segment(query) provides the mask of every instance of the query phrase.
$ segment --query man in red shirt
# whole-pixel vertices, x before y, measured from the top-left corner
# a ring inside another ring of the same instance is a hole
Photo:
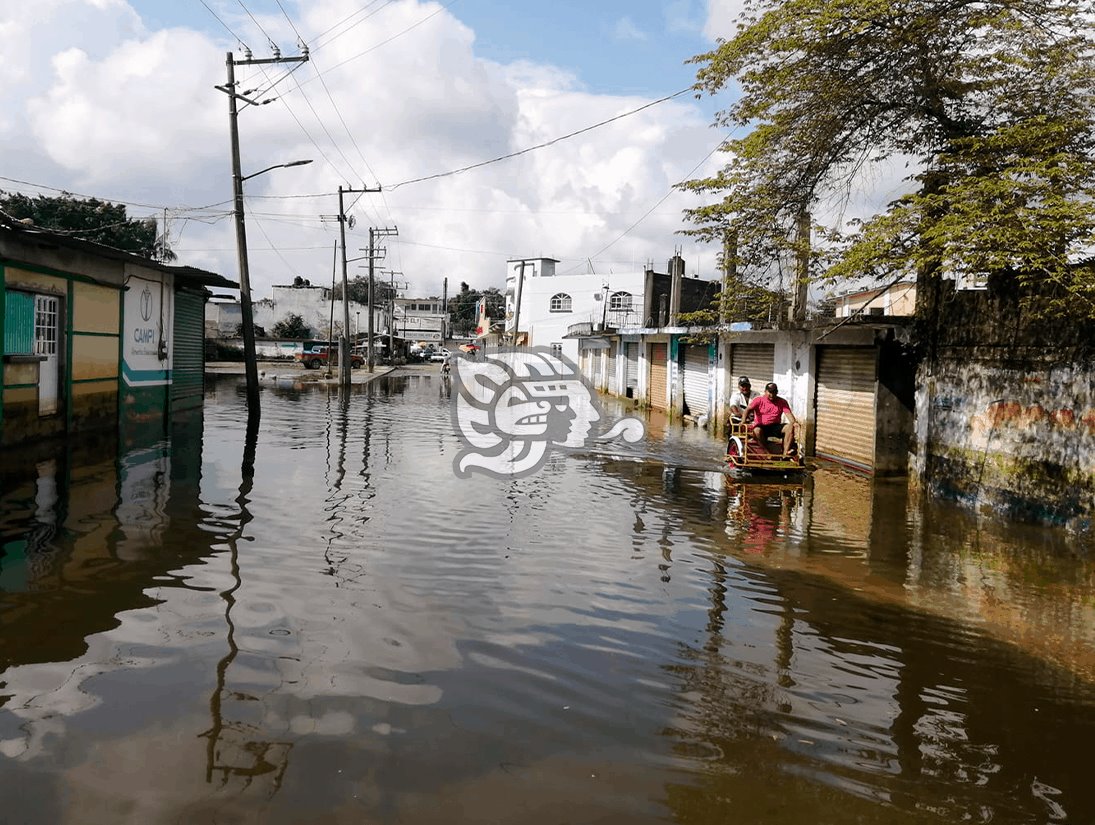
[[[751,401],[747,409],[746,417],[752,414],[752,433],[761,445],[768,449],[768,437],[782,437],[783,441],[782,457],[789,457],[796,420],[786,400],[778,396],[778,386],[770,381],[765,387],[764,393]],[[787,417],[787,423],[782,422],[783,416]]]

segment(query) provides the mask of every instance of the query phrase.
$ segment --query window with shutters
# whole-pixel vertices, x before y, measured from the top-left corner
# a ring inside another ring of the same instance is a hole
[[[8,291],[5,296],[3,354],[8,355],[28,355],[33,353],[35,337],[35,298],[33,294],[14,291]]]

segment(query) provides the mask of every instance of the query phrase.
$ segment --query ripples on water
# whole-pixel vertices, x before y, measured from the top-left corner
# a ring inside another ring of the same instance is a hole
[[[458,447],[437,381],[424,372],[378,381],[343,398],[321,387],[267,384],[253,480],[241,478],[242,394],[235,379],[212,384],[203,417],[174,421],[170,440],[92,461],[80,454],[5,460],[0,569],[0,789],[11,821],[509,822],[1093,822],[1095,811],[1085,758],[1095,729],[1093,566],[1048,533],[982,522],[942,505],[910,506],[903,486],[821,469],[806,485],[728,483],[716,470],[718,446],[701,433],[652,420],[647,443],[557,457],[535,476],[514,481],[452,475]]]

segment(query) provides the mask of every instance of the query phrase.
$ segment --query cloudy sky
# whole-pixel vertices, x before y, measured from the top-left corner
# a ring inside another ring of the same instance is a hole
[[[245,182],[252,283],[256,298],[297,275],[327,283],[333,268],[338,186],[382,186],[382,192],[352,199],[356,224],[347,243],[352,257],[367,244],[368,226],[398,227],[399,236],[385,240],[385,267],[399,271],[414,295],[440,294],[442,277],[479,287],[503,284],[506,258],[548,255],[561,260],[560,271],[625,271],[664,263],[680,245],[690,272],[715,277],[716,249],[676,234],[691,196],[673,192],[674,183],[716,168],[721,132],[712,126],[713,114],[731,100],[683,95],[657,102],[692,85],[695,69],[684,62],[730,31],[739,0],[559,0],[541,4],[470,0],[43,0],[0,0],[0,189],[32,193],[62,190],[127,202],[132,215],[165,215],[179,261],[236,277],[226,96],[213,87],[226,81],[226,52],[295,55],[302,40],[313,58],[303,65],[238,67],[239,88],[271,103],[245,108],[239,118],[244,175],[295,159],[312,159],[310,166],[272,171]],[[457,174],[446,174],[550,141],[645,106],[643,110],[552,145]]]

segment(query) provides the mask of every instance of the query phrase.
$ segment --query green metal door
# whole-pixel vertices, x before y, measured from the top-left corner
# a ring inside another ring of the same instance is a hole
[[[172,412],[199,406],[203,403],[204,381],[203,346],[204,338],[204,313],[205,297],[204,292],[180,290],[175,294],[174,313],[174,342],[170,402]]]

